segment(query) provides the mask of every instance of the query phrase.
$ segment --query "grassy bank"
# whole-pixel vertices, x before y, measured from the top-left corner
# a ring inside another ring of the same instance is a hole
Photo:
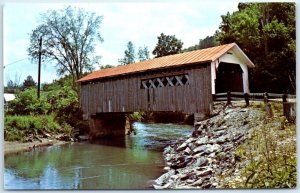
[[[65,125],[61,126],[55,119],[54,114],[48,115],[34,115],[36,116],[28,115],[9,115],[5,116],[4,127],[5,125],[4,133],[4,137],[5,141],[31,142],[35,140],[38,140],[42,138],[47,138],[53,136],[57,134],[63,134],[70,135],[72,131],[72,128]]]
[[[253,129],[249,136],[248,140],[237,148],[235,152],[236,159],[239,160],[236,165],[236,169],[226,173],[219,177],[223,179],[222,187],[225,188],[295,188],[297,184],[296,165],[296,124],[288,122],[283,115],[282,108],[282,104],[278,103],[272,103],[271,107],[273,113],[273,117],[267,117],[263,118],[262,123],[258,128]],[[259,108],[263,111],[265,111],[265,105],[260,105],[256,107]]]

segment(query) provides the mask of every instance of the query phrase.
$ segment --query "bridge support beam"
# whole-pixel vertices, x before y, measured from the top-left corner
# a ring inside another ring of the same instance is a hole
[[[125,126],[126,120],[125,113],[99,113],[91,116],[88,121],[89,121],[89,126],[90,130],[89,131],[89,135],[90,139],[94,139],[107,137],[111,137],[124,136],[125,134]]]

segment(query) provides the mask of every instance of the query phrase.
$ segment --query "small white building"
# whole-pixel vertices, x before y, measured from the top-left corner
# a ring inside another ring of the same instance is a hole
[[[8,107],[9,101],[11,101],[15,99],[15,97],[16,99],[15,94],[8,93],[4,93],[4,107],[7,111]]]

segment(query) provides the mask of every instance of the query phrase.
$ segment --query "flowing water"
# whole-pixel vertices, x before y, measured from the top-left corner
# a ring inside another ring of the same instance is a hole
[[[138,122],[133,125],[137,132],[136,135],[128,136],[121,138],[108,139],[91,142],[67,144],[63,145],[44,148],[28,152],[21,152],[16,154],[6,155],[4,159],[4,189],[104,189],[152,189],[148,182],[155,179],[161,175],[164,164],[162,153],[164,147],[175,142],[176,139],[190,135],[193,127],[185,125],[163,124],[147,124]]]

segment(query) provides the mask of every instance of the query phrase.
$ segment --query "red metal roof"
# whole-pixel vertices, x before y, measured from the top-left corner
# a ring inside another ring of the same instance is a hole
[[[228,51],[235,46],[239,47],[234,43],[230,43],[232,44],[227,44],[223,45],[195,51],[188,52],[172,55],[156,58],[135,63],[126,65],[119,66],[111,68],[99,70],[89,74],[77,81],[82,82],[109,77],[135,73],[144,71],[179,66],[194,63],[198,63],[205,62],[214,61],[224,54]],[[244,56],[249,60],[246,55]]]

